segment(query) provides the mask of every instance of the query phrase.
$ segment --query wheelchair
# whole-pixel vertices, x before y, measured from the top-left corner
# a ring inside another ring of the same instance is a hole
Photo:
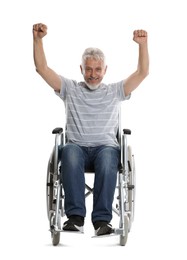
[[[121,126],[119,122],[117,138],[120,145],[121,153],[121,164],[118,171],[117,176],[117,182],[115,196],[114,200],[116,204],[112,206],[112,210],[119,218],[119,226],[113,230],[113,235],[119,235],[119,243],[121,246],[125,246],[127,242],[128,237],[128,233],[130,232],[133,220],[134,220],[135,202],[135,162],[134,157],[131,146],[127,142],[127,136],[132,134],[130,129],[123,129],[123,133],[121,135]],[[60,240],[60,236],[61,232],[67,232],[62,230],[61,219],[65,216],[64,203],[64,199],[65,197],[63,188],[63,184],[60,179],[61,166],[61,162],[59,158],[60,148],[62,148],[66,141],[66,135],[63,130],[64,129],[59,127],[54,129],[51,133],[55,135],[55,143],[48,161],[46,191],[47,213],[49,224],[49,230],[51,234],[52,243],[55,247],[59,244]],[[86,184],[85,185],[85,197],[87,197],[93,193],[93,188]],[[108,235],[112,237],[112,234]]]

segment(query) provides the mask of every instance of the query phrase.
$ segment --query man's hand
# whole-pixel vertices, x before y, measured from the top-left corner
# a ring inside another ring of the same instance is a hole
[[[45,24],[39,23],[38,24],[34,24],[33,27],[33,35],[34,39],[40,38],[41,40],[47,33],[47,26]]]
[[[142,44],[147,43],[147,32],[144,30],[135,30],[133,33],[133,40],[137,43],[141,45]]]

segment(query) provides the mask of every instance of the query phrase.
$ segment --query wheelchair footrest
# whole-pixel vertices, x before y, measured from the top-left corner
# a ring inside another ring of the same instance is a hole
[[[102,235],[99,236],[95,235],[90,238],[104,238],[109,237],[116,236],[119,234],[113,233],[110,234]]]
[[[78,231],[70,231],[62,230],[60,231],[64,233],[77,234],[84,234],[84,232]]]
[[[55,229],[55,231],[58,232],[68,233],[75,234],[84,234],[84,232],[78,231],[66,231],[62,229]],[[49,230],[51,233],[54,229],[49,229]]]
[[[122,228],[114,228],[112,233],[110,234],[102,235],[98,236],[96,235],[91,237],[94,238],[99,238],[108,237],[120,235],[123,235],[124,231]]]

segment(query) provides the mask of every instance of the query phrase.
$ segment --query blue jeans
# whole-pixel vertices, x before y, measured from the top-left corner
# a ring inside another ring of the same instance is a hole
[[[85,197],[85,172],[89,169],[93,169],[94,173],[95,173],[94,182],[93,203],[92,220],[93,223],[100,220],[106,221],[110,222],[112,218],[112,205],[116,184],[117,174],[119,166],[120,158],[120,149],[117,147],[104,146],[90,147],[84,147],[77,145],[73,143],[67,143],[62,149],[62,156],[61,177],[65,194],[65,212],[68,217],[72,215],[78,215],[84,217],[86,216]]]

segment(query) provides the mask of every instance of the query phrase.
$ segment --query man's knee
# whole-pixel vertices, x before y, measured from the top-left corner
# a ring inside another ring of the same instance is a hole
[[[101,168],[102,168],[109,171],[107,172],[111,172],[111,170],[117,171],[118,169],[120,157],[120,150],[118,148],[107,146],[109,147],[105,146],[98,154],[97,161],[97,165]]]
[[[81,162],[81,158],[83,157],[83,153],[81,148],[77,145],[72,143],[68,143],[63,147],[62,152],[62,163],[65,164],[70,164],[75,166]]]

